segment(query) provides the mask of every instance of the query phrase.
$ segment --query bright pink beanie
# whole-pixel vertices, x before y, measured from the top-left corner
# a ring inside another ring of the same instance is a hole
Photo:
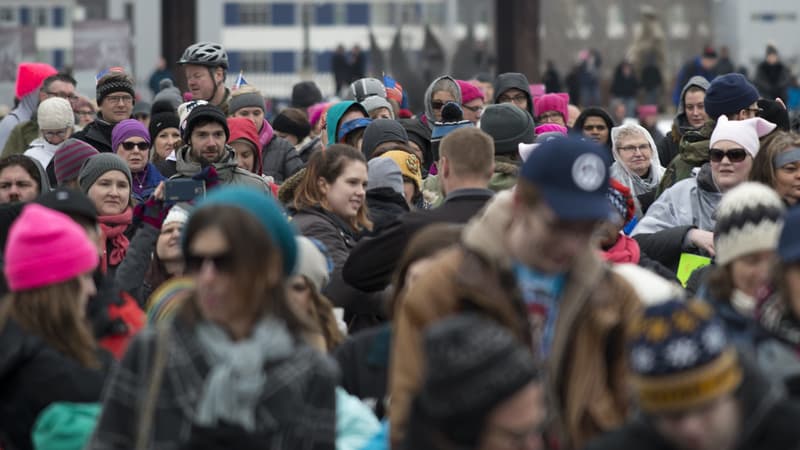
[[[18,65],[17,78],[15,90],[15,94],[16,98],[20,99],[40,88],[43,81],[47,78],[59,72],[50,65],[45,63],[27,62],[23,62]]]
[[[566,123],[568,116],[569,95],[565,93],[551,93],[549,94],[545,94],[534,99],[534,114],[535,118],[548,111],[556,111],[562,114],[562,115]]]
[[[65,215],[37,204],[28,204],[11,226],[5,251],[5,263],[4,272],[11,291],[22,291],[64,282],[96,268],[99,261],[99,254],[96,246],[92,244],[83,228]]]
[[[483,99],[484,96],[480,89],[474,85],[466,81],[462,80],[456,80],[456,81],[460,88],[462,96],[462,104],[466,104],[475,99],[479,98]]]
[[[562,134],[566,136],[568,133],[568,129],[564,126],[558,124],[552,123],[546,123],[540,125],[536,127],[534,131],[537,136],[547,133],[558,133]]]

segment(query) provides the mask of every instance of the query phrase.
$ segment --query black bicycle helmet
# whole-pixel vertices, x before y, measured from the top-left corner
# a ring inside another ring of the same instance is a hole
[[[201,65],[211,67],[216,67],[220,66],[227,70],[228,66],[228,55],[224,48],[221,44],[210,42],[198,42],[187,47],[178,63],[179,65],[190,64]]]

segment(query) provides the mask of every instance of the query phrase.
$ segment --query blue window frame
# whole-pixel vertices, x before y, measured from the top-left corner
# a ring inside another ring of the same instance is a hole
[[[30,8],[26,7],[21,7],[19,11],[19,21],[20,25],[25,26],[30,25],[31,23],[31,13]]]
[[[291,3],[276,3],[272,5],[272,21],[273,25],[293,25],[297,24],[295,9],[295,5]]]
[[[53,52],[53,58],[52,56],[53,66],[58,70],[63,69],[64,65],[65,51],[62,49],[54,49]]]
[[[366,3],[348,3],[346,6],[346,23],[349,25],[369,25],[369,5]]]
[[[229,73],[233,74],[238,72],[241,68],[241,52],[237,51],[227,51],[229,64]]]
[[[334,25],[334,5],[330,3],[326,3],[319,5],[315,5],[314,16],[315,17],[314,22],[317,25]]]
[[[321,52],[317,52],[315,56],[315,71],[321,73],[326,73],[332,71],[332,59],[333,51],[323,51]]]
[[[64,7],[54,7],[52,13],[52,26],[55,28],[64,28]]]
[[[295,52],[289,51],[276,51],[272,53],[272,73],[292,73],[296,72],[296,56]]]
[[[240,12],[239,14],[240,5],[237,3],[224,3],[224,21],[225,25],[240,25]]]

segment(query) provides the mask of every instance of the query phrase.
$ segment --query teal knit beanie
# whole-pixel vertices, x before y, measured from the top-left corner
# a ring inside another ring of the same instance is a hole
[[[284,268],[284,274],[288,276],[293,272],[297,258],[297,247],[294,228],[288,221],[281,206],[271,197],[263,192],[251,187],[239,186],[223,186],[215,189],[203,200],[199,204],[189,219],[190,223],[193,216],[205,207],[217,205],[237,207],[254,216],[259,222],[263,224],[269,236],[280,249],[282,256]],[[188,242],[183,241],[184,254],[186,254]]]

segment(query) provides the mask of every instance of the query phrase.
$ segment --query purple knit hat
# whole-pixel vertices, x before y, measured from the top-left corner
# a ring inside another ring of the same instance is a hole
[[[60,186],[69,181],[77,179],[83,162],[92,156],[99,153],[96,149],[86,142],[76,139],[70,138],[56,151],[53,160],[54,170],[58,185]]]
[[[144,124],[134,119],[126,119],[115,125],[112,131],[111,141],[112,145],[112,151],[116,153],[120,143],[131,137],[140,137],[145,140],[148,144],[151,144],[151,139],[148,131]]]

